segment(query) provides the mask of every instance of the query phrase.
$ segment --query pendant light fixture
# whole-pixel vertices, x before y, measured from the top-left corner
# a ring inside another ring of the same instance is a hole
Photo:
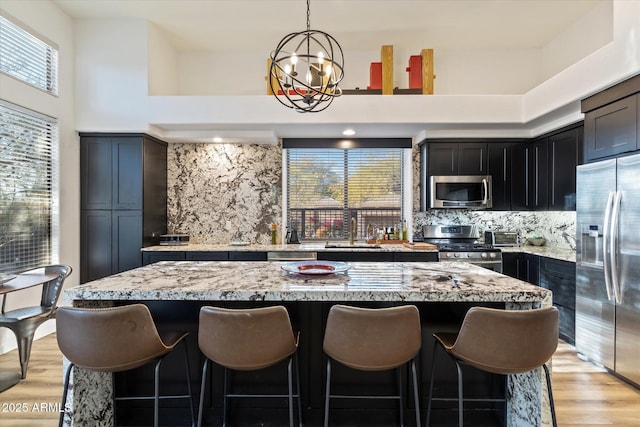
[[[288,34],[279,42],[275,50],[271,53],[270,84],[273,94],[280,103],[299,112],[318,112],[327,108],[332,102],[334,98],[340,96],[342,92],[338,85],[343,77],[343,67],[344,59],[342,50],[335,38],[325,32],[310,29],[310,0],[307,0],[307,30]]]

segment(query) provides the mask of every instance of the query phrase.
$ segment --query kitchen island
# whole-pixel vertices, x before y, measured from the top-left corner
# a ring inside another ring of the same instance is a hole
[[[322,366],[322,333],[327,311],[333,303],[343,303],[369,307],[378,307],[411,303],[418,305],[423,319],[423,350],[420,357],[421,402],[425,402],[432,340],[429,332],[442,327],[456,328],[470,305],[484,305],[515,309],[528,309],[551,305],[551,292],[515,279],[465,263],[428,262],[388,263],[352,263],[346,274],[311,276],[287,273],[282,268],[283,262],[263,262],[189,261],[175,262],[167,261],[149,265],[88,283],[65,291],[64,304],[80,307],[104,307],[141,302],[149,306],[160,328],[178,328],[192,331],[192,345],[196,348],[197,312],[202,305],[216,305],[228,307],[255,307],[282,303],[288,308],[295,328],[301,332],[299,353],[301,370],[305,425],[317,425],[321,419],[323,382]],[[112,387],[110,376],[74,369],[74,386],[70,400],[73,407],[74,423],[67,416],[66,425],[82,425],[81,419],[93,419],[96,425],[111,426],[113,414],[110,398]],[[507,426],[543,425],[548,412],[542,390],[541,373],[537,372],[509,376],[507,382]],[[211,391],[208,416],[217,425],[219,414],[216,392]],[[193,369],[194,390],[199,383],[199,369]],[[196,354],[195,358],[198,368],[202,359]],[[125,407],[121,413],[118,405],[119,414],[130,414]],[[215,383],[212,390],[220,390]],[[214,371],[214,378],[221,378]],[[393,404],[390,410],[393,419]]]

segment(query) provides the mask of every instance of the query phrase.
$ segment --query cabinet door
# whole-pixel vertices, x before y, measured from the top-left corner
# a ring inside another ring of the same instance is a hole
[[[545,140],[534,142],[530,148],[529,153],[529,162],[530,166],[529,171],[530,175],[528,184],[530,197],[529,204],[530,209],[537,210],[548,210],[548,153],[547,140]]]
[[[523,278],[521,279],[533,284],[538,285],[540,281],[539,277],[540,257],[537,255],[528,254],[524,254],[524,269],[525,273]]]
[[[548,141],[549,157],[549,210],[562,210],[566,211],[575,210],[576,204],[576,172],[579,137],[583,129],[579,128],[566,131],[549,137]]]
[[[487,173],[492,176],[492,184],[493,210],[511,210],[511,143],[495,142],[489,142],[487,146]]]
[[[525,143],[516,144],[512,147],[511,154],[512,175],[511,176],[511,209],[516,210],[526,210],[530,209],[529,178],[530,173],[529,146]]]
[[[142,138],[138,137],[119,137],[113,139],[112,147],[113,151],[112,158],[113,162],[112,166],[113,170],[112,179],[112,208],[119,210],[138,210],[143,208],[142,203],[143,192],[142,187]]]
[[[142,257],[141,253],[142,243],[142,211],[112,211],[112,274],[114,274],[142,266]]]
[[[520,253],[514,253],[502,252],[503,262],[503,274],[515,278],[520,278],[520,260],[522,257]]]
[[[458,175],[483,175],[487,174],[487,143],[460,143],[458,146]]]
[[[639,130],[638,117],[638,100],[640,95],[633,95],[585,114],[584,141],[584,149],[585,161],[589,161],[626,152],[635,151],[638,147],[638,134]]]
[[[112,263],[111,259],[112,249],[111,245],[112,231],[111,210],[83,210],[81,213],[81,257],[80,282],[83,283],[105,277],[112,274]]]
[[[458,143],[429,143],[428,148],[429,164],[428,175],[458,175]]]
[[[532,143],[515,144],[512,149],[512,170],[511,195],[511,205],[513,210],[546,210],[548,207],[548,198],[547,194],[548,188],[547,151],[546,140]]]
[[[81,165],[80,163],[81,183],[81,209],[111,209],[112,201],[112,192],[111,188],[112,176],[112,156],[111,139],[108,137],[83,137],[81,140],[80,149]]]

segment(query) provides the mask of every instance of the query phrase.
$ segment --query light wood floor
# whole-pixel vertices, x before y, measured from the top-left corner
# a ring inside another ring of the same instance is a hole
[[[605,426],[628,427],[640,425],[640,391],[616,378],[599,368],[578,358],[572,346],[561,343],[553,360],[553,389],[559,426]],[[0,393],[0,427],[43,427],[56,425],[62,389],[62,376],[61,355],[56,344],[55,333],[34,342],[27,379],[10,389]],[[16,350],[0,356],[0,371],[20,370]]]

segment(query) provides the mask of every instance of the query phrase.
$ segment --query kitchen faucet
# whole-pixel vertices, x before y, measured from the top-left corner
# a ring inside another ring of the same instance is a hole
[[[351,218],[350,226],[349,231],[350,245],[354,245],[356,230],[356,220],[355,218]]]

